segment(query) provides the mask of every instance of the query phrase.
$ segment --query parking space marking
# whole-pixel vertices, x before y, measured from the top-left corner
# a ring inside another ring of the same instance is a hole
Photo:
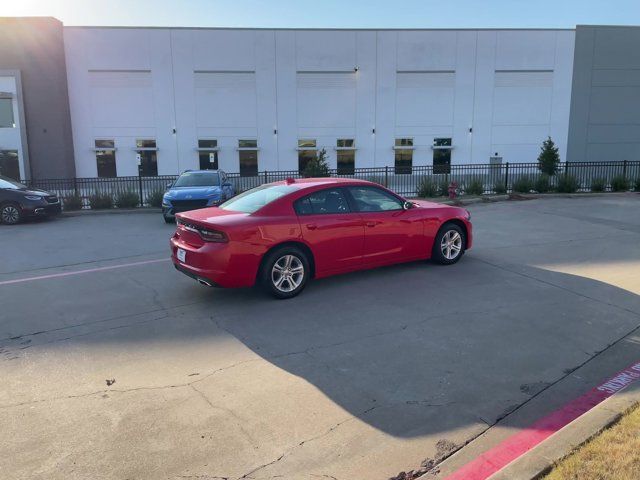
[[[150,264],[169,261],[169,258],[161,258],[163,259],[158,259],[134,262],[110,266],[92,268],[88,269],[66,272],[50,274],[38,276],[15,279],[12,280],[0,281],[0,286],[5,285],[21,283],[33,281],[63,277],[96,272],[130,267],[134,266]]]
[[[521,456],[564,427],[608,398],[640,379],[640,362],[636,362],[583,395],[568,403],[563,407],[537,421],[529,427],[513,435],[448,476],[443,480],[485,480]]]

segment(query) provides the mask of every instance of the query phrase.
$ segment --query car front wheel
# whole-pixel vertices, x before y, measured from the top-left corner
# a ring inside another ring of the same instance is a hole
[[[453,223],[446,223],[439,231],[435,239],[432,252],[432,260],[440,264],[447,265],[455,263],[461,258],[464,253],[465,243],[465,234],[463,230],[460,226]]]
[[[11,203],[1,205],[0,210],[0,222],[7,224],[16,224],[20,222],[22,217],[22,213],[20,208],[18,205]]]
[[[265,259],[261,273],[261,283],[263,288],[270,294],[280,299],[284,299],[293,297],[299,294],[304,288],[308,279],[310,270],[309,266],[309,262],[306,256],[300,249],[293,247],[282,247],[270,253]]]

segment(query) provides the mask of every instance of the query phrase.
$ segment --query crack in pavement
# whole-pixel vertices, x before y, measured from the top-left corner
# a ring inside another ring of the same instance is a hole
[[[192,384],[188,385],[213,409],[217,410],[221,410],[227,413],[233,417],[238,422],[237,424],[239,429],[252,444],[258,443],[245,429],[242,424],[243,420],[237,413],[230,409],[213,404],[206,395],[205,393],[198,389]]]
[[[344,424],[360,418],[374,410],[383,407],[381,406],[373,406],[336,424],[323,433],[300,442],[284,452],[277,458],[265,464],[259,466],[246,473],[236,479],[239,480],[253,478],[252,475],[261,470],[277,463],[290,454],[299,448],[309,443],[324,437],[328,435],[339,427]]]
[[[196,383],[201,382],[223,371],[245,364],[265,360],[262,358],[255,358],[253,359],[245,360],[223,367],[217,369],[201,377],[189,382],[159,386],[154,386],[134,387],[127,389],[103,389],[83,394],[64,396],[52,397],[43,399],[33,400],[11,404],[0,405],[0,409],[5,409],[52,401],[81,398],[89,397],[95,395],[107,393],[120,393],[122,394],[139,391],[150,391],[168,389],[189,387]]]
[[[91,320],[86,322],[43,330],[30,333],[26,333],[9,337],[0,338],[0,342],[13,341],[32,336],[34,336],[61,331],[69,329],[82,327],[117,320],[129,318],[161,312],[169,313],[170,311],[185,307],[192,306],[207,302],[205,300],[199,300],[201,301],[189,302],[168,307],[164,307],[140,312],[127,314],[96,320]]]

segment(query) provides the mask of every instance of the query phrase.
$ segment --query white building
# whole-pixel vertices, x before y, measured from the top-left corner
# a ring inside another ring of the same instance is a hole
[[[352,157],[356,167],[428,165],[449,160],[453,163],[488,163],[493,155],[511,162],[535,161],[542,141],[551,135],[565,159],[569,123],[575,30],[287,30],[64,27],[64,40],[77,177],[97,177],[99,157],[102,176],[115,173],[119,176],[138,175],[140,162],[144,165],[143,173],[155,173],[152,160],[157,157],[157,173],[161,175],[197,168],[217,159],[218,167],[230,172],[257,170],[298,170],[300,153],[299,145],[326,149],[333,168],[340,154],[342,168],[348,170]],[[393,149],[397,145],[411,148]]]

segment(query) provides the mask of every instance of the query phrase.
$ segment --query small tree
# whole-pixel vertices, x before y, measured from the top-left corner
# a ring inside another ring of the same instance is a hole
[[[326,151],[323,147],[318,153],[316,157],[309,160],[303,172],[303,176],[308,178],[311,177],[329,177],[330,175],[329,167],[327,161],[327,156]]]
[[[538,158],[538,167],[540,171],[552,177],[557,172],[560,159],[558,149],[552,139],[549,136],[543,143],[541,147],[541,151]]]

